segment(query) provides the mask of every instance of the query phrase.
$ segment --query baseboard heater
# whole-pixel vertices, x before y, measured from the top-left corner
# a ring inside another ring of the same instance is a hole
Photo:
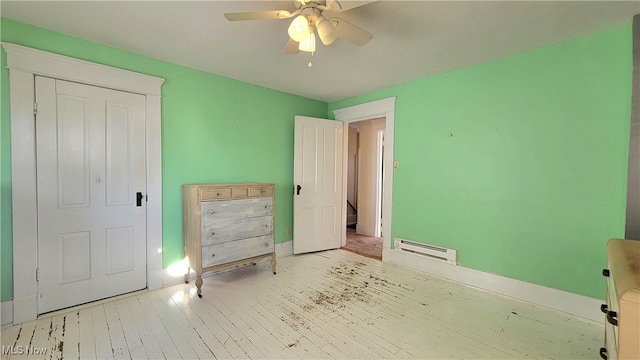
[[[426,244],[399,238],[394,238],[394,247],[396,251],[401,251],[423,256],[436,260],[442,261],[456,265],[458,264],[457,257],[457,250],[449,249],[433,245]]]

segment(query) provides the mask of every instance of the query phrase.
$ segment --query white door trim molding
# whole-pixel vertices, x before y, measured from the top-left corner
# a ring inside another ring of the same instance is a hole
[[[345,134],[348,134],[348,125],[349,123],[383,117],[386,119],[385,141],[384,154],[384,172],[383,201],[382,217],[383,225],[383,252],[382,257],[384,262],[389,262],[388,258],[390,254],[392,237],[391,231],[392,227],[392,204],[394,145],[395,105],[396,101],[396,97],[388,98],[335,110],[333,112],[336,120],[344,122],[345,130]],[[343,204],[346,204],[347,194],[346,182],[347,171],[344,171]],[[344,136],[344,148],[347,149],[348,143],[348,136]],[[346,165],[348,152],[345,151],[343,160]],[[346,229],[346,217],[344,217],[342,229]],[[343,235],[343,245],[346,241],[346,231]]]
[[[35,100],[34,77],[38,75],[103,87],[145,95],[147,176],[147,287],[151,289],[162,288],[162,192],[161,151],[161,109],[160,105],[161,87],[164,79],[85,61],[9,43],[1,43],[7,54],[7,67],[10,71],[11,148],[12,176],[13,256],[13,324],[36,319],[38,314],[36,273],[37,263],[37,226],[36,170],[34,107]]]
[[[5,325],[9,324],[13,322],[13,302],[14,301],[10,300],[5,302],[0,303],[0,325]]]

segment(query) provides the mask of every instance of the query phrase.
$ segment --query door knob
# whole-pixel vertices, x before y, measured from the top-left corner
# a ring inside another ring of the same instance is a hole
[[[298,185],[296,186],[297,194],[298,195],[300,195],[300,192],[302,188],[300,185]]]
[[[142,206],[142,202],[143,196],[142,192],[137,192],[136,195],[136,205],[137,207],[141,207]]]

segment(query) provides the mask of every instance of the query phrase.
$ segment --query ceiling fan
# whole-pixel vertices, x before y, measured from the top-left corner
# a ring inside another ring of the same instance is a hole
[[[337,0],[295,0],[296,8],[293,12],[285,10],[277,10],[249,12],[224,13],[225,18],[230,21],[258,20],[271,19],[287,19],[294,18],[288,29],[289,39],[284,51],[285,54],[293,54],[302,51],[314,53],[316,49],[316,32],[323,45],[331,45],[338,37],[358,46],[362,46],[373,38],[372,34],[344,20],[334,17],[326,17],[325,13],[347,11]],[[356,2],[356,7],[369,2]]]

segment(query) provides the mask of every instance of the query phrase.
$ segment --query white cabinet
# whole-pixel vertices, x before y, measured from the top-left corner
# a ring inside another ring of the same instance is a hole
[[[607,291],[606,304],[602,305],[601,309],[605,314],[605,347],[601,348],[600,354],[603,359],[640,359],[640,241],[633,240],[611,239],[607,243],[608,261],[608,269],[603,270],[603,274],[607,279]]]
[[[275,188],[274,184],[245,183],[241,184],[203,184],[182,186],[183,216],[183,231],[184,251],[190,268],[196,272],[196,284],[198,296],[202,297],[201,289],[202,283],[202,274],[209,271],[222,271],[255,263],[265,258],[271,258],[271,265],[274,275],[276,264],[274,238],[274,202]],[[188,272],[185,276],[185,282],[188,282]]]

